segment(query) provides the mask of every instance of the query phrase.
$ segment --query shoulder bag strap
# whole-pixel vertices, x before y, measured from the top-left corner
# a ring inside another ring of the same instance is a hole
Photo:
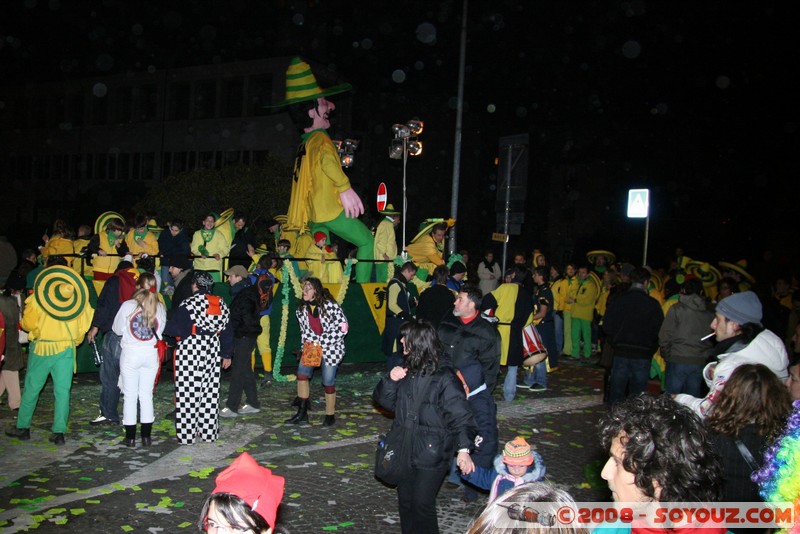
[[[753,456],[745,444],[737,437],[734,441],[741,455],[752,470],[754,471],[758,469],[758,466],[755,461]]]

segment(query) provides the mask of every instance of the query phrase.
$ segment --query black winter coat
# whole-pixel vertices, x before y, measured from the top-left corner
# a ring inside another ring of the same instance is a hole
[[[235,338],[246,337],[256,338],[262,332],[262,328],[260,324],[259,301],[259,295],[256,287],[251,285],[247,285],[236,293],[230,305],[231,321]]]
[[[639,287],[632,287],[627,291],[620,295],[608,306],[603,323],[603,329],[614,349],[614,355],[627,358],[638,359],[648,359],[652,358],[659,346],[658,341],[659,332],[664,319],[664,314],[658,302]]]
[[[477,429],[461,383],[451,369],[442,368],[432,375],[431,381],[419,411],[419,422],[415,436],[412,454],[412,466],[419,469],[441,470],[445,471],[449,468],[455,451],[461,449],[472,449]],[[405,378],[399,381],[392,380],[387,373],[378,384],[373,392],[373,400],[386,409],[396,413],[392,429],[402,429],[408,413],[413,407],[415,395],[419,395],[424,380],[410,373]]]
[[[501,351],[501,341],[500,336],[495,326],[479,316],[466,325],[462,324],[460,318],[450,314],[441,321],[438,330],[438,334],[445,350],[441,360],[441,366],[456,369],[461,368],[468,360],[476,360],[480,362],[483,368],[484,378],[488,389],[491,393],[496,385]]]

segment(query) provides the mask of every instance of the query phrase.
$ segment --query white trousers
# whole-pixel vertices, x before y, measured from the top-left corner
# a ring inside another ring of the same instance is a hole
[[[155,348],[151,354],[144,355],[139,352],[130,352],[123,350],[120,357],[120,375],[119,386],[124,396],[123,403],[123,426],[137,425],[137,401],[139,410],[139,422],[144,423],[152,423],[154,419],[153,394],[159,362]]]

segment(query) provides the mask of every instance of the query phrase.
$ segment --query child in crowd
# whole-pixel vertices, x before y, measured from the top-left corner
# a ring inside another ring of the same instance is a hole
[[[518,436],[506,444],[502,453],[496,456],[493,468],[484,468],[476,465],[475,471],[468,475],[461,474],[463,478],[475,486],[490,490],[489,503],[507,491],[523,483],[543,480],[546,470],[543,459],[538,452],[534,451],[524,438]]]

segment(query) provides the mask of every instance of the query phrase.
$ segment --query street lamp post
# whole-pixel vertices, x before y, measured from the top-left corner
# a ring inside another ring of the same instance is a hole
[[[402,189],[403,193],[402,234],[402,257],[407,259],[406,246],[407,195],[407,164],[408,156],[419,156],[422,152],[422,142],[417,138],[422,132],[424,127],[424,123],[418,119],[413,119],[404,124],[394,124],[392,128],[395,135],[390,146],[389,155],[390,159],[402,159],[403,163]]]

